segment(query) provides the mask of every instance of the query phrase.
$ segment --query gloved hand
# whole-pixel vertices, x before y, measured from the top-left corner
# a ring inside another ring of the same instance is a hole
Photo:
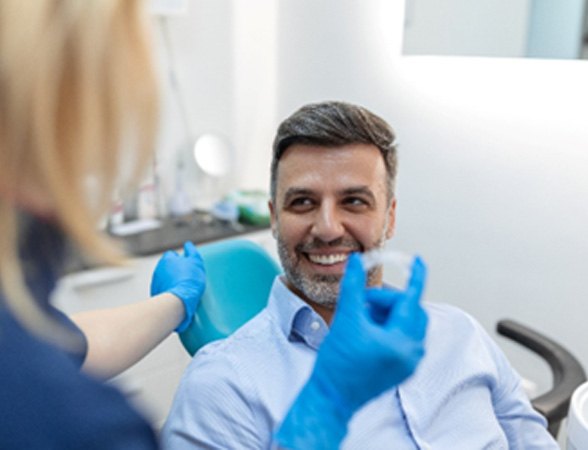
[[[350,256],[341,285],[338,305],[330,331],[319,350],[314,368],[309,380],[294,403],[275,436],[275,442],[279,448],[296,449],[337,448],[346,433],[347,423],[353,414],[367,402],[387,390],[399,384],[411,375],[424,354],[424,340],[427,323],[427,315],[419,302],[425,283],[426,269],[421,259],[416,257],[412,267],[412,274],[405,291],[397,291],[384,288],[365,289],[366,277],[358,254]]]
[[[177,333],[185,331],[191,322],[205,289],[205,272],[203,260],[196,248],[191,242],[187,241],[184,245],[184,255],[180,255],[173,251],[167,251],[160,259],[156,266],[152,277],[150,293],[153,296],[166,292],[170,293],[176,296],[183,302],[185,310],[185,317],[176,329]]]

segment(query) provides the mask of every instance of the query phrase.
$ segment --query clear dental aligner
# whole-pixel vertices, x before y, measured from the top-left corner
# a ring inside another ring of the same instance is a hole
[[[393,264],[400,270],[404,276],[408,276],[410,274],[412,265],[415,257],[412,255],[395,250],[376,248],[377,249],[370,250],[361,254],[361,258],[364,270],[368,271],[374,267],[386,264]]]

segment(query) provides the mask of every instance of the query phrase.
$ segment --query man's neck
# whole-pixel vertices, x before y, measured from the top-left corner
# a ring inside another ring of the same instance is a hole
[[[327,325],[330,325],[334,312],[335,306],[331,307],[328,307],[316,302],[311,300],[302,292],[298,289],[284,276],[284,280],[289,290],[291,291],[307,304],[324,320]]]

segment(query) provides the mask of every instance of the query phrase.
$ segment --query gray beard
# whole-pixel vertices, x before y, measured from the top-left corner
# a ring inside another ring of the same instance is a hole
[[[308,299],[328,309],[334,310],[337,304],[340,288],[340,282],[343,275],[315,275],[307,276],[298,268],[295,262],[290,257],[286,246],[279,235],[277,237],[277,245],[279,257],[287,279],[291,285],[300,292]],[[382,268],[380,267],[375,267],[368,271],[367,278],[368,285],[373,286],[379,278]],[[385,240],[384,236],[373,248],[383,247]]]

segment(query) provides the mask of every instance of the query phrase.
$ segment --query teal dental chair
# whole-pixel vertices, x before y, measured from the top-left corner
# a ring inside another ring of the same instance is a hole
[[[199,250],[203,257],[206,269],[207,283],[205,292],[192,324],[180,336],[182,342],[187,351],[192,355],[200,348],[209,342],[226,337],[254,316],[266,306],[270,290],[276,275],[280,273],[281,269],[272,257],[260,246],[250,241],[242,240],[230,240],[217,242],[200,246]],[[575,356],[555,341],[522,324],[509,320],[501,320],[497,326],[498,333],[536,353],[549,364],[553,377],[553,386],[549,391],[530,401],[535,409],[547,418],[550,433],[556,438],[562,421],[567,415],[570,398],[576,387],[583,383],[586,379],[585,371]]]
[[[182,343],[191,356],[200,348],[211,341],[226,337],[249,320],[266,306],[268,298],[275,276],[282,272],[275,260],[260,246],[248,240],[228,240],[203,245],[198,247],[204,261],[207,280],[206,289],[192,323],[180,336]]]

